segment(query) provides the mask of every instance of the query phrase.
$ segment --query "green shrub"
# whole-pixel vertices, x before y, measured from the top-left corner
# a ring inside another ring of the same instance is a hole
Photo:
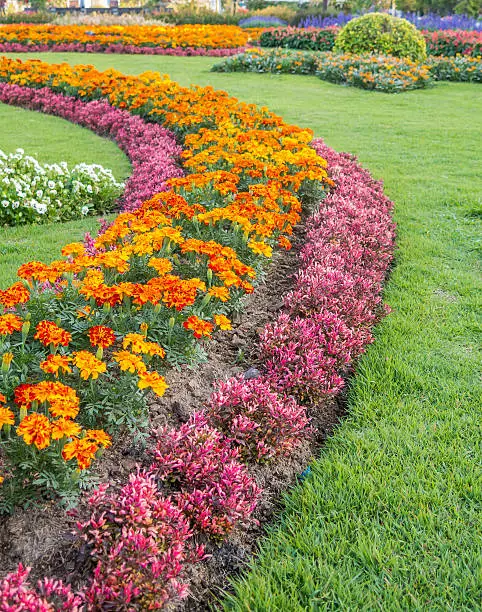
[[[414,25],[405,20],[382,13],[371,13],[352,20],[339,33],[335,42],[334,51],[339,52],[359,54],[368,53],[408,58],[415,60],[422,60],[426,58],[426,44],[423,36]]]

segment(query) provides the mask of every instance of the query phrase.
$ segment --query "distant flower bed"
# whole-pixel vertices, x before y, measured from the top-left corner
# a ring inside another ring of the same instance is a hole
[[[54,164],[41,164],[33,157],[25,154],[21,148],[14,153],[7,154],[0,150],[0,225],[15,225],[31,223],[64,221],[94,214],[101,214],[113,210],[116,199],[120,196],[124,185],[116,181],[111,171],[99,165],[78,164],[70,169],[65,161]]]
[[[482,82],[482,63],[480,59],[460,56],[453,58],[432,57],[423,63],[418,63],[398,58],[378,56],[360,56],[348,54],[340,55],[328,52],[324,53],[314,53],[276,49],[271,50],[251,49],[243,54],[228,58],[212,67],[213,72],[268,72],[278,74],[313,74],[326,81],[389,93],[395,93],[430,86],[436,80],[442,80],[466,82]]]
[[[482,20],[464,15],[453,15],[441,16],[433,13],[421,16],[409,12],[399,15],[403,18],[411,22],[420,29],[431,30],[455,30],[482,31]],[[326,28],[332,26],[342,26],[360,15],[340,13],[335,16],[324,17],[317,15],[304,17],[297,25],[297,27],[304,28]]]
[[[93,52],[142,54],[195,55],[219,55],[228,54],[241,49],[247,44],[250,38],[249,31],[235,26],[215,25],[211,26],[197,25],[173,26],[91,26],[71,25],[67,26],[47,25],[13,25],[0,26],[0,51],[6,52],[25,51],[54,51]]]
[[[331,51],[334,47],[336,36],[340,30],[337,26],[322,28],[309,27],[305,28],[296,28],[290,27],[273,29],[262,33],[260,37],[260,46],[265,47],[280,47],[289,49],[319,51]],[[460,54],[476,57],[482,55],[482,32],[455,31],[423,31],[426,43],[428,55],[443,56],[453,56]]]

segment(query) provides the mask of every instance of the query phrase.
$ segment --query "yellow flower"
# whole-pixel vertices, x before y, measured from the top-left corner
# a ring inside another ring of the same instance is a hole
[[[230,321],[226,316],[221,314],[222,315],[214,315],[214,321],[216,325],[217,326],[222,330],[231,330],[232,326]]]
[[[86,380],[90,377],[94,380],[98,378],[100,374],[107,371],[107,367],[105,363],[100,360],[94,355],[88,351],[81,351],[75,352],[73,362],[75,366],[79,369],[81,378]]]
[[[140,372],[138,384],[139,389],[143,389],[151,387],[154,393],[160,397],[162,397],[168,387],[165,381],[164,377],[160,376],[157,372],[147,372],[141,373]]]
[[[114,353],[114,357],[115,361],[119,364],[121,371],[127,371],[131,373],[142,372],[146,372],[146,367],[142,359],[136,355],[133,354],[128,351],[119,351]]]
[[[80,425],[74,422],[69,419],[61,418],[57,420],[52,422],[52,431],[51,436],[53,440],[64,438],[62,437],[74,438],[79,436],[81,432],[81,428]]]
[[[49,446],[52,427],[51,423],[47,417],[38,413],[32,413],[24,418],[18,427],[16,432],[18,436],[22,436],[27,445],[35,445],[40,450]]]
[[[255,254],[259,254],[263,255],[268,258],[272,257],[272,248],[263,241],[256,241],[252,239],[249,241],[248,246]]]
[[[14,423],[14,413],[9,409],[4,407],[0,407],[0,430],[2,429],[3,425],[13,425]]]

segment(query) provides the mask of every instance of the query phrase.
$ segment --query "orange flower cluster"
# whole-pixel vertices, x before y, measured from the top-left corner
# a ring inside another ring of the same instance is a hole
[[[36,87],[48,87],[83,99],[104,98],[111,104],[164,124],[184,139],[184,164],[190,174],[169,181],[168,191],[157,194],[134,212],[122,212],[95,241],[95,252],[87,251],[81,243],[70,243],[62,249],[63,258],[48,264],[35,261],[22,265],[18,273],[20,281],[0,293],[0,304],[15,311],[4,314],[0,320],[0,330],[18,334],[30,320],[36,332],[26,340],[26,346],[43,353],[39,366],[15,391],[14,402],[21,412],[34,410],[21,419],[16,431],[26,444],[47,450],[52,440],[67,438],[61,454],[67,461],[76,456],[80,470],[89,465],[96,448],[103,444],[73,421],[82,409],[79,398],[99,387],[114,387],[118,379],[138,390],[151,390],[159,396],[168,388],[163,377],[150,363],[161,365],[160,359],[179,364],[191,359],[196,340],[208,338],[215,329],[229,330],[232,324],[227,316],[229,303],[253,291],[253,281],[276,246],[291,248],[290,237],[301,216],[301,196],[317,198],[328,181],[325,162],[309,145],[313,133],[284,123],[282,119],[262,108],[243,103],[209,87],[187,89],[154,72],[130,77],[113,70],[102,73],[89,66],[50,65],[37,61],[22,61],[0,58],[0,81]],[[36,306],[45,302],[45,282],[52,286],[48,313],[57,322],[36,318]],[[118,397],[113,408],[124,400]],[[45,406],[42,414],[35,406]]]
[[[243,47],[253,35],[237,26],[215,25],[150,26],[136,25],[121,26],[111,25],[107,26],[11,24],[0,26],[0,44],[20,44],[24,46],[45,46],[52,47],[72,44],[85,45],[98,45],[107,48],[117,45],[137,47],[156,47],[165,49],[176,48],[185,48],[222,49]]]

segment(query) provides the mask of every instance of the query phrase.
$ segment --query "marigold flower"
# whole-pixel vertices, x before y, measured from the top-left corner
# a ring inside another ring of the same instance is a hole
[[[39,322],[36,328],[36,333],[34,338],[39,340],[44,346],[48,346],[51,344],[55,346],[68,346],[72,338],[71,334],[57,325],[57,324],[51,321],[44,320]]]
[[[0,394],[0,404],[2,403],[6,403],[7,399],[6,400],[6,396],[1,393]]]
[[[73,360],[69,357],[57,354],[55,355],[50,354],[45,361],[40,363],[40,368],[46,373],[54,374],[57,378],[59,375],[59,371],[62,371],[64,373],[71,373],[72,371],[68,364]]]
[[[146,372],[139,374],[139,378],[138,385],[139,389],[143,389],[151,387],[154,393],[160,397],[162,397],[168,387],[166,383],[164,378],[156,372]]]
[[[0,290],[0,303],[6,308],[13,308],[19,304],[23,304],[29,301],[30,297],[30,292],[21,282],[17,282],[10,287],[3,291]]]
[[[70,243],[64,246],[61,251],[64,257],[72,256],[76,257],[85,254],[85,246],[79,242],[74,243]]]
[[[269,245],[262,241],[249,240],[248,246],[255,254],[259,254],[263,255],[268,258],[272,257],[272,249]]]
[[[2,407],[0,407],[0,430],[2,429],[3,425],[13,425],[15,421],[14,417],[14,413],[8,408]]]
[[[214,326],[210,323],[199,318],[193,315],[188,318],[183,324],[184,327],[189,330],[192,330],[196,338],[200,338],[203,336],[210,336],[213,330]]]
[[[84,470],[90,467],[92,461],[99,447],[96,443],[87,438],[83,438],[79,439],[75,439],[65,445],[62,452],[63,458],[68,461],[74,458],[77,460],[77,463],[80,470]]]
[[[4,372],[8,371],[10,367],[10,365],[14,357],[13,353],[11,352],[5,352],[2,357],[1,368]]]
[[[223,302],[227,302],[228,301],[230,296],[229,289],[226,287],[217,286],[213,286],[208,290],[208,294],[212,297],[216,298]]]
[[[114,357],[115,361],[119,364],[121,371],[127,371],[131,373],[142,372],[146,372],[146,367],[142,359],[136,355],[133,354],[128,351],[119,351],[114,353]]]
[[[112,345],[115,341],[115,337],[114,333],[112,329],[106,326],[95,326],[89,329],[88,334],[91,345],[103,348],[107,348]]]
[[[105,363],[97,358],[97,357],[88,351],[82,351],[74,352],[73,364],[79,369],[81,378],[86,380],[90,377],[95,381],[99,376],[99,375],[107,371],[107,367]]]
[[[12,334],[15,331],[21,331],[23,323],[22,319],[18,316],[14,314],[8,313],[0,316],[0,336],[4,336]]]
[[[78,437],[81,432],[81,426],[73,421],[62,417],[57,420],[52,422],[52,427],[51,436],[53,440],[61,439],[65,437],[72,438]]]
[[[52,428],[51,422],[49,420],[46,416],[38,413],[32,413],[24,418],[16,430],[17,435],[22,437],[27,445],[35,445],[40,450],[49,446]]]
[[[157,355],[162,358],[165,356],[165,351],[160,345],[154,342],[148,342],[143,335],[131,333],[125,336],[123,342],[123,348],[126,349],[130,347],[130,350],[134,353],[140,354]]]
[[[169,260],[165,258],[161,258],[151,257],[148,263],[149,266],[155,269],[159,276],[163,276],[169,273],[172,269],[172,264]]]
[[[215,325],[219,327],[222,330],[231,330],[232,328],[231,322],[225,315],[219,314],[221,315],[214,315],[214,319]]]
[[[112,445],[111,437],[105,431],[101,430],[86,430],[86,437],[90,440],[97,443],[106,448]]]

